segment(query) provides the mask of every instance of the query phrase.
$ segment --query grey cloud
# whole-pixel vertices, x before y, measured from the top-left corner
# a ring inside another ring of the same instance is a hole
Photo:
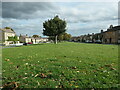
[[[16,18],[20,19],[18,18],[22,19],[21,18],[25,19],[28,18],[32,18],[33,14],[34,14],[35,17],[35,14],[34,13],[38,11],[40,10],[41,11],[40,15],[41,14],[43,13],[41,12],[47,11],[45,10],[50,11],[53,9],[55,9],[54,5],[51,4],[53,3],[39,2],[3,2],[2,5],[2,17],[5,18]]]
[[[117,20],[118,10],[117,3],[105,3],[107,4],[103,3],[88,3],[90,4],[85,4],[81,5],[81,4],[77,6],[73,7],[70,7],[68,10],[66,7],[62,7],[61,10],[63,13],[62,15],[67,17],[67,21],[71,23],[85,22],[98,21],[114,20]]]
[[[14,18],[25,19],[38,18],[42,18],[53,17],[53,15],[58,14],[64,18],[70,23],[87,22],[89,22],[97,20],[102,20],[100,21],[107,20],[113,20],[117,19],[116,14],[117,16],[117,10],[115,9],[115,5],[111,6],[108,3],[108,6],[104,6],[103,2],[102,4],[98,4],[98,6],[96,6],[96,5],[92,3],[88,5],[88,7],[85,6],[88,4],[85,4],[81,6],[81,4],[78,6],[67,8],[69,7],[63,6],[65,7],[59,6],[56,5],[58,4],[47,2],[13,2],[15,3],[11,2],[7,3],[8,2],[3,2],[3,12],[2,14],[3,18]],[[113,12],[114,10],[114,14]]]
[[[120,26],[120,2],[119,0],[118,7],[118,23]]]
[[[2,2],[0,2],[0,19],[2,16]]]

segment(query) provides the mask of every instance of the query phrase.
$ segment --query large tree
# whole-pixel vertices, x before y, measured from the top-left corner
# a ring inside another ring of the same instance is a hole
[[[55,40],[55,44],[57,44],[57,40],[58,36],[66,31],[66,21],[61,19],[57,16],[54,17],[54,18],[44,22],[43,25],[43,29],[44,27],[43,31],[43,35],[49,36],[53,36],[55,38],[54,42]]]

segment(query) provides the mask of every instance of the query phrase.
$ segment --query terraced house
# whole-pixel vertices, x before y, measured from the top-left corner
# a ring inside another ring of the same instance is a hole
[[[84,42],[88,42],[89,44],[89,42],[93,43],[97,43],[110,44],[120,44],[120,26],[116,26],[110,25],[110,27],[105,31],[104,32],[102,29],[100,33],[95,33],[94,35],[94,33],[86,35],[82,35],[77,37],[73,37],[72,36],[71,41]]]
[[[115,44],[120,43],[120,26],[114,26],[113,28],[112,24],[107,30],[108,31],[103,32],[103,43],[111,44]]]

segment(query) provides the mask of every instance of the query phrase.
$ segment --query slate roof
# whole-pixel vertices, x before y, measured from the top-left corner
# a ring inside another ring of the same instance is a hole
[[[15,33],[13,30],[9,29],[0,29],[2,31],[10,33]]]
[[[29,37],[25,35],[23,35],[19,37],[28,38],[29,38]]]
[[[114,26],[113,28],[109,29],[106,30],[108,31],[113,31],[120,30],[120,26]]]

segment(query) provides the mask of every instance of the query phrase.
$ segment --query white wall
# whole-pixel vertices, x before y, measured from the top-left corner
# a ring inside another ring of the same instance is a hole
[[[8,40],[8,37],[14,37],[15,35],[15,33],[12,33],[4,32],[4,39],[7,40]]]

